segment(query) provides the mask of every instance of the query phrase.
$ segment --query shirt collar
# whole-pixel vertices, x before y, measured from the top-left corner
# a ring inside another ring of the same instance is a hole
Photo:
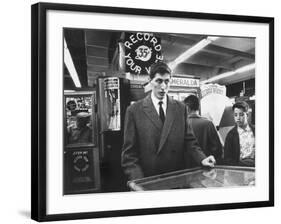
[[[159,105],[159,101],[162,101],[163,102],[162,106],[165,107],[166,107],[167,103],[167,95],[166,93],[163,99],[164,100],[160,100],[154,96],[154,95],[151,91],[151,98],[153,103],[155,107],[158,107]]]
[[[192,113],[188,114],[188,117],[191,118],[201,118],[201,116],[199,114],[195,113]]]
[[[165,115],[166,115],[167,103],[167,94],[165,94],[164,98],[161,100],[157,99],[154,95],[155,94],[151,93],[151,97],[153,105],[159,115],[159,101],[162,101],[163,102],[162,107]]]
[[[242,127],[237,126],[237,129],[238,133],[248,132],[252,130],[251,129],[248,123],[247,126],[244,128],[240,128]]]

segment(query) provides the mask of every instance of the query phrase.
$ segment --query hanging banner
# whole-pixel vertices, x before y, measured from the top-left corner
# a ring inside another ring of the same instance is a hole
[[[143,33],[137,32],[139,33],[126,33],[124,42],[125,50],[125,58],[126,72],[140,75],[141,74],[149,74],[150,66],[155,62],[163,60],[163,56],[161,55],[161,51],[162,47],[160,38],[155,36],[151,33]]]
[[[216,84],[203,84],[205,85],[201,85],[200,90],[201,88],[201,115],[212,120],[215,126],[219,126],[222,118],[223,112],[224,114],[225,109],[232,106],[231,100],[226,96],[226,87],[222,85]]]
[[[216,94],[226,96],[226,87],[218,84],[204,84],[206,85],[201,85],[201,94],[202,98],[211,94]]]

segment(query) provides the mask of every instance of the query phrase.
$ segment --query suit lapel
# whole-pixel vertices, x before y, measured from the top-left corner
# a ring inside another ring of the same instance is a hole
[[[235,125],[235,129],[233,134],[233,136],[234,134],[233,139],[236,141],[232,143],[236,145],[233,146],[236,152],[235,151],[236,158],[239,162],[240,156],[240,145],[239,134],[237,129],[237,125]]]
[[[167,138],[173,124],[176,114],[176,104],[174,100],[172,100],[168,97],[167,109],[166,113],[166,117],[164,125],[162,131],[159,146],[157,152],[158,153],[159,153],[164,145],[165,142]]]
[[[143,109],[145,113],[147,116],[158,129],[161,130],[163,125],[154,106],[152,102],[151,96],[149,95],[144,99],[143,104]]]

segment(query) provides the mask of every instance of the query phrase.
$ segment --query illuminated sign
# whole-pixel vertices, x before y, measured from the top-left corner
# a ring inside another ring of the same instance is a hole
[[[170,86],[181,87],[198,87],[200,86],[199,79],[190,78],[186,78],[172,77],[170,84]]]
[[[125,59],[126,71],[135,74],[149,74],[150,66],[155,62],[163,60],[163,56],[161,54],[161,42],[160,38],[156,37],[151,33],[138,33],[133,34],[129,33],[126,34],[124,43],[125,49]]]

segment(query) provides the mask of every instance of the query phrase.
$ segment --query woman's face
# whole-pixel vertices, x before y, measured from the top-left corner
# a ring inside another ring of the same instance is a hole
[[[235,108],[234,111],[234,118],[235,122],[238,126],[242,128],[246,126],[248,123],[248,116],[246,112],[244,112],[244,110],[239,108]]]

